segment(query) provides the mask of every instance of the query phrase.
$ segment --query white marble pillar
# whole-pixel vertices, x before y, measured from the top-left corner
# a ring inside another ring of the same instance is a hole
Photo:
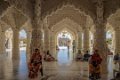
[[[82,32],[78,32],[78,50],[82,50]]]
[[[0,37],[1,35],[0,40],[0,54],[4,54],[6,52],[5,45],[5,31],[2,31]]]
[[[112,50],[114,54],[115,52],[115,31],[112,31]]]
[[[106,30],[105,24],[106,26],[106,21],[104,17],[104,4],[103,0],[98,0],[96,3],[96,19],[94,20],[95,26],[95,31],[94,36],[95,34],[94,39],[94,50],[95,48],[98,49],[99,53],[102,58],[101,68],[102,74],[103,75],[107,73],[108,72],[107,65],[107,52],[108,54],[107,49],[108,51],[106,40],[106,32],[105,28]]]
[[[41,47],[41,40],[40,29],[35,27],[32,31],[31,41],[30,48],[31,49],[30,53],[33,53],[35,49],[39,49],[40,51]]]
[[[26,55],[28,61],[30,57],[30,47],[31,39],[31,35],[32,31],[28,31],[27,34],[27,42],[26,51]]]
[[[42,53],[44,50],[44,43],[43,39],[44,41],[43,36],[43,32],[41,28],[40,31],[40,40],[41,44],[40,42],[41,48]]]
[[[12,50],[12,37],[10,37],[9,40],[8,48],[11,50]]]
[[[55,46],[55,36],[53,31],[51,31],[50,34],[51,34],[50,37],[50,52],[55,58],[56,56],[55,53],[56,55],[55,51],[56,47]]]
[[[12,42],[13,40],[12,45],[12,59],[19,59],[20,56],[19,51],[19,29],[15,28],[13,30],[13,38]]]
[[[106,37],[106,33],[105,26],[101,24],[102,25],[98,24],[100,25],[96,25],[96,29],[94,35],[94,50],[97,49],[98,50],[100,55],[102,58],[102,62],[101,66],[102,70],[101,70],[103,74],[106,73],[107,73],[107,48]]]
[[[84,34],[83,41],[83,48],[84,54],[88,49],[89,51],[90,46],[89,45],[89,29],[87,28],[84,29],[84,33],[83,36]]]
[[[45,51],[50,50],[50,29],[49,31],[48,27],[45,28],[45,33],[43,34],[45,34],[44,38],[46,39],[44,41],[45,45]]]
[[[43,28],[43,37],[42,41],[43,45],[42,44],[43,48],[43,51],[45,51],[45,33]]]
[[[115,54],[118,53],[120,54],[120,27],[116,27],[115,30]]]

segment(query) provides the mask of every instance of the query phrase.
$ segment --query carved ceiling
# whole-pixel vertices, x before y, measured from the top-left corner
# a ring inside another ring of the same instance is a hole
[[[5,16],[1,17],[1,20],[5,22],[6,24],[11,26],[13,29],[14,27],[18,28],[22,27],[22,24],[23,26],[28,19],[26,18],[28,17],[26,17],[14,7],[10,7],[12,8],[5,14],[3,15]]]
[[[104,0],[104,16],[106,19],[109,18],[110,15],[115,13],[120,7],[120,0]]]
[[[120,9],[115,12],[117,13],[112,14],[108,19],[109,24],[113,26],[114,27],[120,27]]]
[[[32,30],[32,25],[30,20],[29,20],[20,28],[23,29],[27,32],[31,32]]]
[[[65,18],[68,18],[72,20],[78,24],[82,26],[85,26],[86,22],[86,18],[88,18],[82,13],[78,11],[80,10],[76,10],[74,7],[67,5],[69,6],[65,6],[57,11],[51,15],[47,17],[47,20],[49,27],[50,28],[58,22],[59,22]]]
[[[2,16],[5,11],[9,8],[9,3],[3,0],[0,0],[0,18]]]
[[[81,29],[83,28],[79,27],[81,25],[79,25],[70,19],[68,18],[66,18],[62,20],[53,26],[52,30],[56,32],[57,32],[62,29],[67,28],[73,32],[76,33],[79,31],[83,30]]]
[[[73,5],[74,6],[81,11],[82,11],[89,15],[93,18],[95,18],[96,14],[96,5],[95,5],[97,1],[101,1],[99,0],[52,0],[52,3],[51,0],[40,0],[42,1],[41,6],[41,15],[44,17],[51,13],[56,11],[58,9],[67,4]],[[36,0],[0,0],[0,16],[8,7],[13,5],[23,13],[27,15],[25,16],[32,17],[33,17],[34,8],[33,8],[35,4],[35,1],[38,1]],[[112,14],[115,13],[118,8],[120,8],[120,0],[103,0],[104,2],[104,17],[107,18]]]
[[[80,21],[75,17],[77,13],[76,9],[77,9],[79,13],[80,11],[87,15],[88,15],[94,20],[96,17],[96,2],[100,1],[102,0],[51,0],[53,1],[49,0],[40,0],[42,1],[40,5],[39,6],[41,7],[39,11],[41,12],[41,17],[44,18],[49,15],[54,14],[54,16],[59,17],[58,21],[58,23],[61,19],[62,21],[63,13],[61,17],[60,14],[55,13],[58,11],[59,12],[65,12],[67,13],[67,11],[65,11],[65,8],[64,11],[60,10],[62,11],[58,10],[64,7],[63,6],[67,5],[71,5],[75,7],[75,9],[71,8],[71,12],[70,10],[70,6],[68,9],[68,12],[72,14],[73,16],[69,15],[71,14],[64,16],[64,17],[68,17],[80,25],[81,23],[82,25],[81,21]],[[25,16],[24,18],[26,18],[26,17],[30,19],[33,19],[34,15],[35,7],[34,9],[35,5],[35,1],[38,1],[36,0],[0,0],[0,19],[2,16],[2,18],[6,16],[10,17],[9,18],[14,17],[12,21],[12,18],[11,21],[8,18],[7,19],[9,20],[4,20],[5,22],[6,23],[12,26],[16,26],[15,25],[19,26],[19,27],[23,25],[26,20],[24,19],[23,20],[23,15]],[[103,0],[104,4],[104,19],[107,19],[111,17],[111,14],[116,14],[116,12],[120,7],[120,0]],[[17,9],[17,13],[15,13],[15,16],[14,13],[11,13],[7,15],[4,14],[6,14],[6,10],[7,12],[11,6],[13,6]],[[112,22],[109,24],[117,24],[116,26],[118,25],[119,27],[119,17],[115,18],[117,19],[112,19],[117,23],[112,23]],[[50,22],[50,26],[51,26],[57,23],[55,20],[58,20],[56,19],[51,19]],[[74,16],[72,12],[72,11],[75,11],[74,14],[75,12]],[[19,21],[15,22],[15,19]],[[11,16],[12,14],[13,16]],[[7,22],[9,21],[10,21],[10,22]],[[109,20],[108,22],[110,22]],[[16,16],[18,17],[15,17]]]
[[[74,6],[81,11],[82,11],[91,16],[92,17],[94,17],[96,12],[95,13],[96,9],[96,8],[93,2],[91,1],[93,0],[52,0],[52,3],[51,0],[42,0],[42,12],[41,10],[42,14],[43,17],[52,13],[53,12],[54,12],[58,9],[67,4],[73,5]]]
[[[12,6],[16,7],[18,10],[28,18],[31,18],[32,20],[34,9],[34,8],[35,3],[33,2],[36,0],[5,0],[10,3],[8,4],[11,6]]]

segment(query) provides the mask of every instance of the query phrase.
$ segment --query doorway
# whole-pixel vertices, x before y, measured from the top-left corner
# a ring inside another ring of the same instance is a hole
[[[72,43],[74,39],[73,40],[73,35],[69,32],[66,30],[64,30],[60,32],[57,36],[57,46],[59,49],[57,56],[58,62],[60,63],[64,63],[62,64],[67,63],[71,62],[72,59],[73,61],[72,45],[73,47]]]

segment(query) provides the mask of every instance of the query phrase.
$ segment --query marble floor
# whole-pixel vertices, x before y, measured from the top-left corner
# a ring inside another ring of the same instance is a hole
[[[74,56],[74,54],[71,54],[73,53],[67,51],[66,49],[64,49],[60,50],[57,54],[58,61],[57,59],[57,61],[49,62],[43,62],[43,65],[44,75],[45,76],[41,77],[39,72],[39,77],[36,79],[34,80],[88,80],[88,64],[87,62],[83,62],[77,61],[77,62],[73,60]],[[10,52],[9,52],[5,54],[0,55],[0,80],[29,80],[28,77],[28,72],[26,59],[26,55],[25,50],[21,50],[20,53],[20,60],[18,60],[12,61],[10,57]],[[112,69],[111,65],[112,61],[112,57],[109,56],[108,62],[109,64],[108,71],[109,69],[109,74],[107,75],[103,75],[103,78],[100,80],[110,80],[112,77]]]

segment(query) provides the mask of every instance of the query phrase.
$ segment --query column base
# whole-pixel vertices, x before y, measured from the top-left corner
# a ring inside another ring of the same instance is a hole
[[[106,64],[104,60],[103,63],[101,65],[101,74],[108,74],[108,72],[107,61]]]

